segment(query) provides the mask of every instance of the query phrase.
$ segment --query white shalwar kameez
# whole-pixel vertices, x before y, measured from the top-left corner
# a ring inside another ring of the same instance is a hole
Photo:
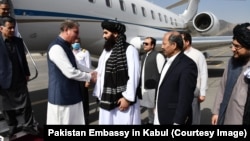
[[[100,107],[99,114],[99,125],[139,125],[141,124],[140,111],[140,106],[139,99],[137,99],[135,104],[129,106],[129,108],[125,111],[120,111],[118,107],[109,111],[105,109],[101,108]],[[127,90],[121,94],[129,101],[135,101],[135,98],[136,90],[138,86],[140,75],[140,70],[139,57],[138,52],[136,48],[130,45],[127,49],[126,52],[127,61],[128,67],[128,71],[129,79],[127,83]],[[103,90],[105,69],[107,59],[110,57],[112,50],[108,52],[104,50],[103,51],[99,59],[98,66],[96,69],[97,73],[98,71],[98,76],[96,84],[93,92],[93,96],[96,96],[100,101]]]
[[[201,113],[200,102],[198,101],[198,97],[201,96],[206,96],[207,84],[208,76],[208,72],[207,65],[205,57],[202,52],[192,47],[188,48],[190,49],[184,51],[185,54],[189,57],[196,63],[198,70],[197,83],[196,88],[194,92],[194,99],[192,105],[193,116],[191,117],[193,118],[192,123],[194,125],[199,125],[200,123]]]
[[[85,125],[85,120],[84,116],[83,103],[81,102],[71,105],[56,105],[48,102],[47,111],[47,122],[46,120],[47,125],[53,124],[54,125]],[[78,66],[80,70],[77,69],[73,67],[68,58],[65,52],[62,48],[62,47],[58,45],[54,45],[49,51],[48,53],[49,53],[50,60],[54,62],[67,78],[72,79],[79,81],[89,81],[91,77],[91,75],[84,72],[85,70],[79,66]]]

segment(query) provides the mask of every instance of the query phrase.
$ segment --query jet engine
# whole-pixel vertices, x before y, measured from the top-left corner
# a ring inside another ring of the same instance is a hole
[[[220,26],[220,25],[219,21],[215,15],[209,12],[204,12],[200,13],[195,16],[194,15],[193,22],[193,26],[197,32],[198,32],[202,35],[215,35],[219,32]]]

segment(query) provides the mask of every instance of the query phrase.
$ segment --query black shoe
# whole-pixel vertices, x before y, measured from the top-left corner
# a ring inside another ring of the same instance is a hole
[[[9,138],[13,137],[15,133],[19,132],[17,131],[17,127],[15,126],[9,126],[9,131],[7,135]]]
[[[24,126],[23,131],[27,133],[35,136],[39,135],[39,131],[38,131],[35,129],[31,127],[25,127]]]

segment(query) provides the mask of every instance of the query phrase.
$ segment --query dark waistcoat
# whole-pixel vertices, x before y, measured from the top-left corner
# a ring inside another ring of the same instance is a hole
[[[48,65],[49,80],[48,95],[48,101],[53,104],[60,105],[70,105],[75,104],[81,101],[82,99],[81,95],[80,82],[72,79],[67,78],[55,64],[49,59],[49,55],[47,55]],[[56,44],[60,45],[63,49],[67,55],[67,56],[74,67],[77,68],[74,55],[73,54],[70,48],[71,45],[60,37],[57,37],[55,41],[54,41],[49,45],[48,50],[49,51],[52,46]]]
[[[144,85],[146,89],[155,89],[156,85],[157,81],[158,82],[160,74],[159,73],[157,66],[156,57],[158,53],[158,52],[153,50],[153,51],[150,52],[146,58],[146,56],[147,54],[144,55],[142,59],[142,64],[141,66],[143,66],[145,60],[146,62],[145,61],[144,71]]]

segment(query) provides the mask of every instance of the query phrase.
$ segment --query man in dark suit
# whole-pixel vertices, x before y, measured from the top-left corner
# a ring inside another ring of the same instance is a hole
[[[186,124],[191,124],[192,120],[192,103],[194,95],[193,94],[196,86],[197,78],[197,67],[194,61],[188,57],[183,53],[183,42],[182,37],[179,32],[172,31],[174,32],[169,32],[164,35],[163,40],[162,47],[163,53],[167,58],[167,62],[164,66],[162,70],[156,93],[156,106],[154,122],[155,125],[160,124],[160,125],[169,124],[173,125]]]
[[[23,130],[30,134],[37,135],[38,133],[35,123],[34,117],[32,111],[31,103],[27,86],[27,82],[29,79],[30,73],[28,65],[26,58],[24,46],[22,39],[14,36],[15,30],[15,23],[16,23],[15,19],[9,16],[5,16],[0,18],[0,74],[0,109],[2,112],[5,120],[10,128],[9,133],[10,138],[17,132],[17,128],[18,122],[16,118],[16,112],[20,110],[24,119]]]

